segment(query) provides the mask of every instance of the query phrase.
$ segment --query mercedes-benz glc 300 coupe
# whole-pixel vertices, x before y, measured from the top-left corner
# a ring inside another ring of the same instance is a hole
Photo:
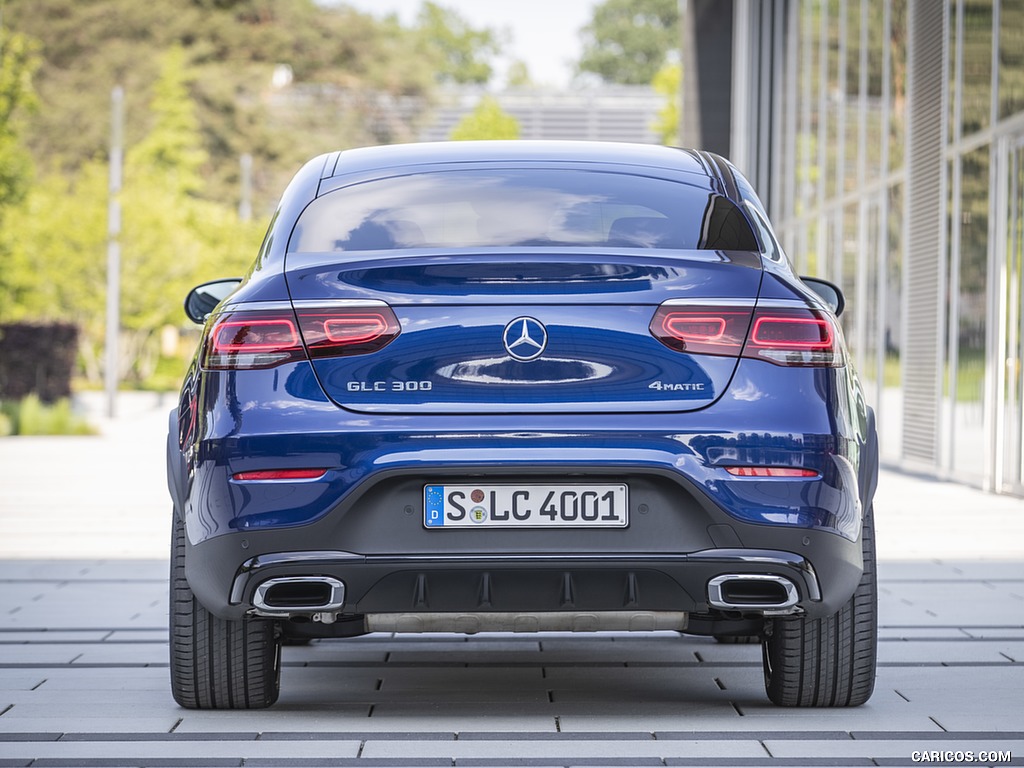
[[[640,145],[522,141],[404,145],[338,151],[310,160],[288,186],[246,277],[200,285],[186,300],[187,312],[206,327],[169,425],[168,472],[174,511],[171,574],[171,684],[176,701],[188,708],[268,707],[278,696],[282,644],[376,632],[673,631],[761,643],[767,696],[781,706],[850,706],[869,699],[875,674],[876,599],[872,504],[877,472],[876,432],[836,320],[844,300],[836,287],[795,275],[751,186],[727,160],[704,152]]]

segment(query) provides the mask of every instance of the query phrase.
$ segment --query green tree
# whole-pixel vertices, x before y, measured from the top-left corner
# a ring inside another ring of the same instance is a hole
[[[8,33],[0,26],[0,224],[5,206],[20,202],[24,197],[31,174],[31,157],[22,142],[26,113],[36,108],[36,98],[32,83],[32,77],[38,66],[36,47],[24,35]]]
[[[104,328],[105,276],[105,251],[107,220],[107,168],[105,163],[93,161],[84,165],[72,176],[54,169],[42,174],[29,189],[23,201],[12,212],[2,234],[5,253],[4,277],[4,296],[0,303],[0,319],[7,321],[72,321],[79,327],[81,359],[87,376],[99,381]]]
[[[121,276],[122,377],[139,384],[154,372],[158,357],[157,333],[164,324],[182,324],[181,301],[189,288],[205,279],[242,273],[256,254],[264,223],[242,222],[231,205],[202,199],[204,153],[194,105],[187,88],[189,74],[180,50],[171,49],[161,60],[161,75],[154,87],[151,103],[152,127],[127,153],[122,193]],[[54,165],[32,186],[1,234],[9,255],[4,271],[10,278],[0,310],[0,319],[71,320],[80,327],[82,373],[97,383],[102,375],[106,286],[107,194],[108,169],[106,162],[92,160],[71,171]]]
[[[147,135],[127,152],[124,185],[121,197],[124,224],[122,242],[122,322],[125,358],[123,374],[140,381],[152,373],[156,363],[156,334],[163,325],[181,323],[181,301],[188,289],[205,278],[241,273],[256,254],[260,227],[240,221],[232,206],[200,198],[204,184],[202,171],[207,159],[194,103],[189,92],[190,72],[183,49],[173,46],[162,55],[160,76],[154,86],[150,109],[153,124]]]
[[[449,136],[450,139],[459,141],[468,140],[518,139],[520,135],[520,127],[518,122],[514,117],[503,111],[497,100],[490,96],[484,96],[472,112],[468,114],[454,127]]]
[[[623,84],[648,84],[665,64],[671,52],[679,49],[679,17],[677,0],[605,0],[594,8],[593,20],[582,30],[583,49],[577,68],[580,73],[589,72],[600,76],[605,82]]]
[[[490,60],[501,51],[501,42],[497,33],[490,28],[476,29],[458,13],[427,0],[421,7],[417,20],[417,29],[423,40],[428,54],[433,60],[438,81],[443,83],[484,84],[490,81],[493,71]]]
[[[521,88],[533,86],[534,83],[529,71],[527,64],[521,60],[515,60],[510,65],[507,74],[507,86],[511,88]]]
[[[676,145],[679,141],[680,108],[682,68],[680,63],[672,63],[662,67],[655,76],[652,82],[652,86],[655,91],[666,98],[666,103],[658,112],[653,127],[658,134],[662,144],[669,145]]]
[[[0,318],[7,314],[4,308],[14,302],[17,286],[24,278],[14,268],[9,260],[10,238],[5,236],[8,210],[24,201],[32,174],[31,156],[22,141],[26,113],[35,108],[36,100],[31,78],[38,65],[34,45],[22,35],[9,33],[0,25],[0,255],[6,262],[0,272]]]
[[[189,93],[189,85],[194,73],[190,72],[184,48],[174,45],[163,53],[160,78],[155,83],[150,108],[152,127],[144,138],[132,147],[127,159],[129,170],[140,170],[161,176],[160,181],[179,193],[196,194],[203,185],[202,167],[209,159],[204,147],[195,105]]]
[[[411,139],[436,81],[434,64],[417,29],[400,25],[396,19],[378,19],[339,3],[319,3],[312,0],[158,0],[2,0],[4,25],[40,41],[41,66],[34,81],[40,102],[48,106],[32,115],[23,136],[38,166],[49,168],[55,159],[63,171],[72,172],[95,157],[105,156],[109,142],[109,103],[111,87],[120,82],[126,93],[126,145],[134,145],[149,132],[148,96],[160,72],[160,53],[176,45],[183,48],[192,77],[190,89],[208,162],[203,167],[203,196],[218,200],[237,200],[240,154],[254,155],[254,209],[269,212],[293,172],[312,155],[349,146]],[[277,65],[286,63],[294,73],[294,82],[284,89],[270,85]]]

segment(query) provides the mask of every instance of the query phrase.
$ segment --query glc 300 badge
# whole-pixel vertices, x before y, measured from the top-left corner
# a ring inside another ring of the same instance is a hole
[[[522,316],[511,321],[505,328],[503,334],[503,342],[506,350],[515,360],[528,361],[537,358],[544,352],[547,342],[547,334],[544,324],[532,317]]]

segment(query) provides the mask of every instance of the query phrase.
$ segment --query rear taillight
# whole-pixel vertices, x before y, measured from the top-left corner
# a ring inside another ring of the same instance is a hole
[[[768,307],[755,310],[752,326],[742,356],[765,360],[782,366],[837,367],[844,364],[840,333],[834,320],[823,312],[811,308]]]
[[[838,367],[844,363],[840,333],[835,322],[829,315],[814,308],[790,306],[745,307],[704,305],[665,305],[660,306],[650,324],[650,332],[661,342],[675,350],[692,354],[719,355],[759,359],[783,366]]]
[[[665,345],[677,351],[698,354],[722,355],[735,357],[739,355],[750,324],[752,307],[732,307],[694,306],[678,307],[671,305],[664,305],[659,308],[650,324],[650,332]]]
[[[400,326],[392,310],[386,306],[369,308],[359,308],[324,310],[301,309],[297,312],[303,338],[310,356],[316,358],[369,353],[380,349],[392,341],[399,334]]]
[[[202,365],[208,369],[246,369],[270,367],[305,357],[295,316],[291,311],[278,312],[228,312],[217,318],[210,329],[205,344]]]
[[[245,369],[266,368],[310,357],[316,358],[362,354],[375,351],[390,343],[399,333],[400,326],[392,310],[384,305],[370,308],[362,307],[268,311],[242,311],[225,313],[215,320],[205,341],[202,364],[205,369]]]

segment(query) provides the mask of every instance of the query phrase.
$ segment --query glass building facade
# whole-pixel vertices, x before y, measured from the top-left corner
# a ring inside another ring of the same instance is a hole
[[[733,6],[731,135],[729,153],[764,198],[784,246],[799,272],[839,283],[849,301],[842,320],[870,401],[877,413],[884,462],[1024,496],[1024,68],[1024,0],[736,0]]]

